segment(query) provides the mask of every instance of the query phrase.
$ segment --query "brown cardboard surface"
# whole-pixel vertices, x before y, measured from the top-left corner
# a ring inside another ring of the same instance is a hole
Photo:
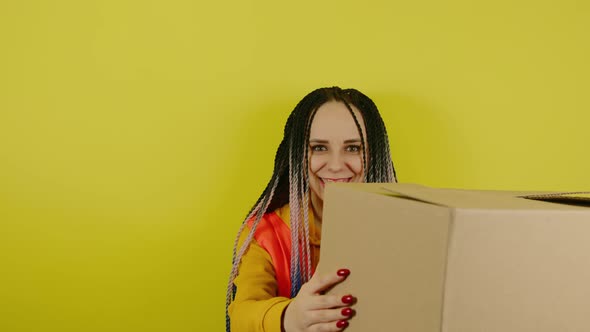
[[[392,331],[389,327],[382,325],[387,321],[394,321],[399,331],[434,331],[440,326],[447,242],[447,233],[449,229],[450,213],[446,208],[431,205],[425,206],[417,201],[393,200],[387,196],[369,192],[351,190],[346,187],[335,186],[330,189],[330,195],[337,197],[338,203],[332,206],[326,205],[324,211],[324,220],[336,221],[327,232],[322,231],[322,251],[318,272],[348,267],[352,272],[346,282],[334,288],[332,292],[344,295],[350,293],[359,298],[355,308],[358,313],[347,330],[355,331],[354,326],[362,327],[362,331]]]
[[[489,331],[515,332],[528,331],[590,331],[590,208],[523,198],[518,196],[558,195],[545,192],[510,192],[437,189],[407,184],[335,184],[326,187],[319,273],[345,267],[352,272],[347,280],[329,292],[337,294],[351,293],[358,297],[357,314],[351,321],[347,331],[369,331],[456,332]],[[583,197],[584,193],[561,195]]]
[[[456,213],[454,220],[454,230],[449,249],[443,331],[590,331],[590,244],[588,240],[590,233],[590,209],[584,216],[578,212],[566,214],[561,211],[503,211],[461,210]]]

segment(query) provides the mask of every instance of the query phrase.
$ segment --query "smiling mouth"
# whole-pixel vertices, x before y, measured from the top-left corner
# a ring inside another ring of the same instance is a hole
[[[326,183],[347,183],[351,181],[352,177],[348,177],[350,178],[337,178],[339,179],[331,178],[319,178],[321,183],[322,187],[324,187]]]

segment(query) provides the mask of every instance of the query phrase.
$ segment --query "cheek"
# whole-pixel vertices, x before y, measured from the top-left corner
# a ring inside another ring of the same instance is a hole
[[[352,156],[347,160],[347,164],[349,168],[349,169],[357,175],[361,174],[363,170],[363,164],[362,157],[358,156],[354,156],[353,158]]]
[[[309,159],[309,172],[311,173],[315,173],[320,170],[325,163],[325,162],[321,156],[311,156]]]

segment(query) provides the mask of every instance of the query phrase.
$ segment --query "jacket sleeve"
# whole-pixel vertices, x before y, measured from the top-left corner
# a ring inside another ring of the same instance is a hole
[[[235,297],[228,309],[232,332],[282,332],[281,322],[283,312],[292,299],[277,296],[278,288],[273,265],[269,253],[253,239],[239,266],[238,275],[234,282],[236,289]],[[248,233],[246,229],[240,236],[239,247],[245,240]]]

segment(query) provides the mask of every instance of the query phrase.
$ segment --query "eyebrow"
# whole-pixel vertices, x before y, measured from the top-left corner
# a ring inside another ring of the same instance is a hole
[[[352,143],[357,143],[361,142],[361,139],[357,138],[355,139],[349,139],[344,141],[345,144]]]
[[[310,139],[309,142],[312,143],[321,143],[326,144],[330,142],[328,140],[318,139]],[[361,140],[357,138],[353,139],[348,139],[344,141],[345,144],[354,143],[362,142],[361,141]]]

